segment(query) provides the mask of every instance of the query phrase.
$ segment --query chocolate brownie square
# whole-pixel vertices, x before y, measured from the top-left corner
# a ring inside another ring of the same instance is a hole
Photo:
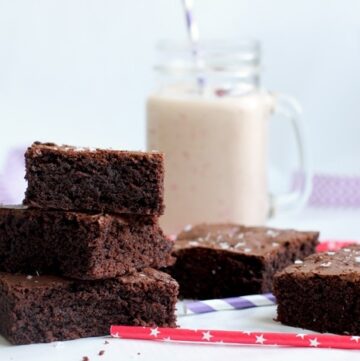
[[[92,214],[56,211],[45,211],[38,209],[28,209],[24,207],[1,207],[0,212],[0,271],[34,274],[36,272],[48,274],[62,275],[79,279],[98,279],[114,277],[139,270],[145,267],[161,268],[168,265],[172,262],[171,251],[174,243],[164,235],[158,224],[158,219],[153,216]]]
[[[302,259],[315,251],[319,234],[315,232],[301,232],[293,230],[283,230],[260,227],[249,227],[233,224],[202,224],[186,230],[179,234],[175,243],[173,255],[177,259],[175,264],[166,270],[180,283],[180,294],[182,298],[202,299],[221,298],[235,296],[268,292],[272,290],[272,282],[275,272],[282,269],[297,259]]]
[[[127,213],[147,215],[161,215],[164,209],[163,198],[164,163],[163,154],[158,152],[137,152],[80,148],[68,146],[58,146],[52,143],[43,143],[35,142],[27,151],[25,155],[26,165],[26,178],[28,182],[28,187],[25,194],[24,204],[34,207],[50,209],[103,212],[114,213]]]
[[[67,340],[85,337],[100,336],[109,334],[110,326],[115,324],[124,325],[176,327],[175,307],[179,285],[168,275],[152,269],[146,269],[141,272],[116,278],[99,281],[80,281],[52,276],[31,276],[0,273],[0,333],[13,344],[26,344]]]
[[[328,332],[340,334],[360,335],[360,244],[344,248],[337,252],[327,252],[311,255],[302,262],[291,265],[275,275],[274,282],[274,292],[278,302],[277,319],[284,324],[292,326],[314,330],[320,332]]]

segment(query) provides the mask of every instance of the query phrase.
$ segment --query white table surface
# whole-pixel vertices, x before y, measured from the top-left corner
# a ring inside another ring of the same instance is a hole
[[[360,360],[360,351],[352,351],[321,349],[290,348],[206,345],[197,345],[114,339],[102,337],[56,343],[24,346],[11,346],[4,339],[0,338],[0,361],[56,361],[60,360],[73,361],[81,361],[84,356],[88,356],[90,361],[149,360],[161,361],[190,360],[202,361],[215,360],[270,360],[283,361],[326,360]],[[179,317],[178,322],[180,326],[188,328],[220,329],[258,331],[299,332],[299,329],[283,326],[272,320],[276,315],[276,306],[265,307],[234,311],[227,311],[191,316],[185,316]],[[273,226],[284,227],[293,227],[301,229],[320,230],[322,234],[322,239],[345,239],[360,240],[360,210],[320,210],[308,209],[297,215],[277,217],[268,223]],[[105,351],[103,356],[97,355],[101,349]],[[104,344],[106,339],[110,344]]]

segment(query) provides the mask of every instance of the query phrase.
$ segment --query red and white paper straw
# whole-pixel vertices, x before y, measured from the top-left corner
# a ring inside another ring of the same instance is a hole
[[[360,336],[344,336],[324,334],[307,334],[259,332],[235,331],[213,330],[198,330],[175,328],[158,328],[126,326],[111,326],[110,333],[112,337],[126,339],[133,339],[168,342],[181,342],[205,344],[231,344],[261,346],[276,346],[299,347],[329,348],[360,350]]]

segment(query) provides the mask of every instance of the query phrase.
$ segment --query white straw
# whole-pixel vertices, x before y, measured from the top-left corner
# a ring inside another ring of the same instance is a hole
[[[193,7],[193,0],[182,0],[183,5],[184,9],[187,28],[190,41],[191,45],[191,49],[194,62],[197,70],[201,69],[202,65],[198,52],[199,32],[197,24],[194,18]],[[204,84],[204,79],[199,74],[197,77],[197,83],[200,91],[202,91]]]
[[[193,1],[191,0],[183,0],[183,4],[185,13],[186,20],[188,32],[190,40],[193,46],[197,44],[199,40],[199,33],[197,24],[194,20],[193,13]]]

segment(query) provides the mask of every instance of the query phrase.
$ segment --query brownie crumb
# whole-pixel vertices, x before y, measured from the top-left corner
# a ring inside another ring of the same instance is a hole
[[[104,355],[105,351],[104,350],[100,350],[102,351],[99,351],[98,355],[100,356]]]
[[[110,343],[106,340],[104,343],[106,345]]]
[[[83,356],[82,361],[90,361],[89,357],[87,356]]]

